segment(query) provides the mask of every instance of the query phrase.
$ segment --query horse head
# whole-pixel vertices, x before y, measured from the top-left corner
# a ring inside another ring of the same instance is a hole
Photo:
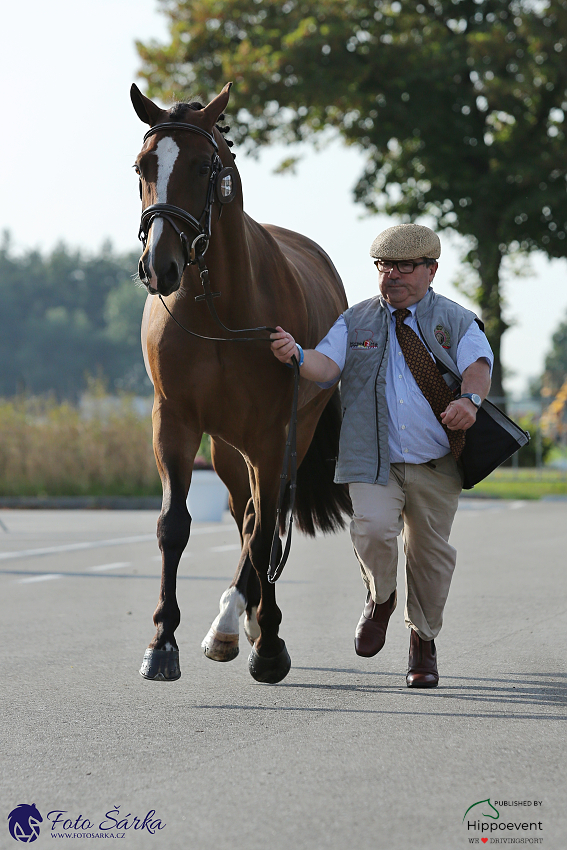
[[[224,165],[233,159],[220,132],[214,127],[228,104],[231,82],[205,107],[195,104],[178,103],[169,110],[163,110],[142,94],[134,83],[131,88],[131,99],[138,118],[150,126],[134,167],[140,179],[140,192],[143,210],[140,232],[145,247],[139,262],[139,275],[151,294],[169,295],[179,289],[186,265],[199,253],[204,253],[210,237],[211,208],[215,200],[225,203],[234,198],[236,183],[235,170]]]

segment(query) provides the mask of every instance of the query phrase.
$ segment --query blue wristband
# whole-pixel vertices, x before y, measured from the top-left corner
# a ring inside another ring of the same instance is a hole
[[[295,343],[299,353],[299,359],[298,364],[299,368],[303,365],[304,361],[304,352],[302,346],[297,343]],[[293,368],[292,364],[290,363],[285,363],[284,365],[289,368]]]

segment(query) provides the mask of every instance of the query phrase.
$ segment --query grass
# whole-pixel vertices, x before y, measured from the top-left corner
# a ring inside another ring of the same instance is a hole
[[[132,398],[126,396],[119,398],[99,395],[88,396],[81,408],[68,403],[58,403],[52,398],[24,397],[8,400],[0,398],[0,497],[91,496],[161,496],[161,485],[152,448],[152,426],[150,413],[140,414]],[[196,465],[210,464],[209,439],[204,436]]]
[[[496,470],[483,481],[476,485],[473,490],[464,492],[471,495],[492,498],[527,500],[535,500],[547,496],[567,496],[567,472],[544,468],[540,469],[524,468],[517,469],[505,467]]]
[[[0,497],[39,496],[161,496],[161,486],[153,454],[151,418],[149,414],[141,415],[130,397],[111,398],[95,392],[81,408],[68,403],[60,404],[49,398],[34,398],[0,399]],[[567,472],[558,470],[503,467],[497,470],[468,493],[472,496],[511,499],[538,499],[544,496],[567,496]],[[196,465],[210,464],[209,439],[204,436]]]
[[[110,405],[92,404],[88,417],[77,407],[67,403],[58,404],[51,398],[20,398],[13,400],[0,400],[0,496],[65,496],[86,495],[93,496],[160,495],[161,487],[152,448],[150,417],[138,415],[131,399],[124,397]]]

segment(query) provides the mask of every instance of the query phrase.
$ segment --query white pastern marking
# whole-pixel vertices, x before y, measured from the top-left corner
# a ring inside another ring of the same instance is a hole
[[[210,629],[223,634],[233,634],[237,635],[239,631],[239,618],[245,610],[246,604],[244,596],[238,591],[236,587],[230,587],[222,594],[219,605],[220,612]]]
[[[260,636],[261,632],[257,619],[257,606],[253,606],[250,612],[250,617],[246,611],[244,626],[246,634],[254,641]]]
[[[45,575],[34,576],[22,579],[19,580],[19,583],[33,583],[51,580],[59,579],[63,577],[63,574],[43,574]]]
[[[179,147],[171,137],[165,137],[159,141],[156,147],[156,154],[157,158],[156,203],[168,203],[168,185],[176,161],[179,154]],[[153,288],[157,288],[157,278],[154,268],[154,258],[158,243],[164,228],[164,222],[162,218],[155,218],[150,229],[148,249],[148,266],[150,274],[150,283]]]
[[[165,642],[167,643],[163,646],[163,650],[168,651],[174,651],[175,649],[175,647],[169,642]]]
[[[99,565],[88,568],[91,571],[104,571],[116,569],[129,567],[131,562],[118,562],[116,563],[112,563]]]

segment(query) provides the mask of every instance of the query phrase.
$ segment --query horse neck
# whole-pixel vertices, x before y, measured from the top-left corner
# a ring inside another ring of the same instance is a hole
[[[255,300],[254,296],[253,271],[249,247],[249,239],[241,199],[237,196],[231,204],[224,206],[219,220],[219,205],[213,207],[212,233],[209,248],[204,258],[209,274],[210,287],[213,292],[220,292],[221,296],[215,299],[215,307],[225,323],[235,328],[246,322],[254,313]],[[201,294],[203,290],[196,268],[190,275],[187,287],[193,295]],[[193,303],[193,298],[185,299]]]

